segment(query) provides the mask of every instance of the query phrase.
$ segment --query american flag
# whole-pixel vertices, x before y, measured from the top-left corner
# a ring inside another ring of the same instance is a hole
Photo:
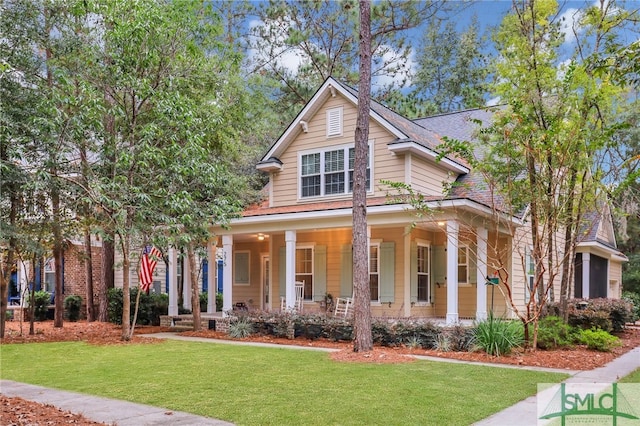
[[[153,272],[157,263],[158,259],[161,258],[161,252],[156,248],[152,246],[145,246],[142,256],[141,261],[139,273],[140,283],[140,288],[145,292],[149,290],[150,286],[153,281]]]

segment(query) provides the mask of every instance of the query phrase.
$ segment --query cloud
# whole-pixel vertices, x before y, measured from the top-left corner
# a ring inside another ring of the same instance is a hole
[[[573,8],[569,8],[562,13],[559,17],[560,26],[560,30],[565,36],[565,44],[571,44],[575,43],[576,39],[576,35],[574,32],[574,27],[579,33],[583,31],[578,27],[579,20],[582,18],[584,11],[579,9]]]

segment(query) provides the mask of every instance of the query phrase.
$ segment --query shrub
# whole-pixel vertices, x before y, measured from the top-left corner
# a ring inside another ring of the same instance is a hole
[[[166,294],[147,294],[143,292],[140,296],[140,301],[136,325],[160,325],[160,315],[167,315],[169,302]],[[108,316],[109,322],[116,324],[122,324],[123,291],[120,287],[108,290]],[[130,317],[129,322],[133,321],[133,317],[135,312],[135,303],[138,287],[130,289],[130,298],[131,304]]]
[[[68,320],[74,322],[79,320],[80,316],[81,309],[82,303],[82,298],[77,295],[68,295],[64,300],[64,307]]]
[[[524,337],[522,324],[518,322],[495,317],[491,314],[487,320],[479,322],[476,327],[474,336],[476,345],[490,355],[498,356],[510,353],[513,348],[521,346],[524,342]]]
[[[51,298],[51,294],[46,291],[35,291],[34,294],[34,319],[37,321],[44,321],[47,319],[48,307],[50,303]]]
[[[622,299],[632,304],[633,305],[632,310],[631,317],[629,321],[632,322],[638,321],[640,318],[640,294],[632,292],[623,292]]]
[[[550,315],[541,319],[538,324],[537,347],[544,349],[552,349],[571,346],[574,340],[574,329],[563,321],[560,317]]]
[[[632,321],[633,317],[633,305],[627,300],[598,298],[596,299],[572,299],[568,301],[568,324],[583,329],[590,329],[594,327],[608,331],[619,332],[623,330],[626,322]],[[559,307],[557,303],[549,305],[548,310],[551,315],[559,315]],[[578,304],[587,303],[586,308],[581,309]]]
[[[468,351],[472,349],[475,341],[475,332],[473,328],[467,327],[460,325],[455,325],[455,326],[443,329],[441,335],[445,339],[448,341],[449,350],[454,351]]]
[[[249,336],[254,333],[254,328],[252,322],[248,318],[245,317],[237,319],[229,324],[229,328],[228,335],[233,338],[244,338]]]
[[[579,338],[581,343],[585,344],[590,349],[605,352],[609,352],[614,348],[622,345],[618,337],[612,335],[606,331],[595,328],[585,330],[581,330]]]

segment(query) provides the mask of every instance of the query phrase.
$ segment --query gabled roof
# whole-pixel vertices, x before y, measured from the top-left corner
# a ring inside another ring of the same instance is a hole
[[[269,149],[258,164],[259,169],[267,171],[274,170],[277,166],[277,160],[303,129],[299,124],[307,121],[317,113],[327,99],[338,94],[342,95],[354,105],[358,105],[358,94],[357,90],[341,83],[329,76],[311,99],[278,139]],[[400,148],[394,145],[403,144],[411,144],[416,146],[420,154],[433,159],[438,155],[437,148],[443,140],[435,133],[408,119],[394,112],[382,105],[372,100],[370,118],[395,136],[396,140],[391,143],[389,149],[393,150],[404,149],[404,145]],[[442,160],[442,165],[458,173],[468,173],[469,169],[468,165],[461,159],[448,156]]]

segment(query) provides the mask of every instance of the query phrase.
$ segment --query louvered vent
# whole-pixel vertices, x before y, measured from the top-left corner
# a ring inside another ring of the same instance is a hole
[[[329,137],[334,136],[338,136],[342,134],[342,108],[336,108],[327,110],[327,136]]]

